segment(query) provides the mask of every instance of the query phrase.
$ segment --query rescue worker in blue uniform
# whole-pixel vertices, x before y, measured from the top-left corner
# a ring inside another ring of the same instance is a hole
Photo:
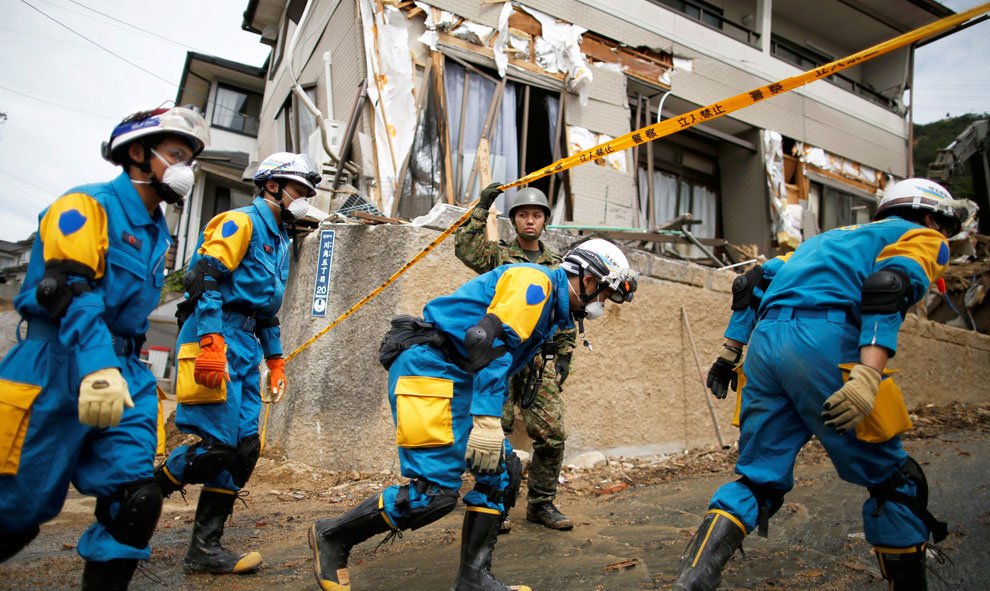
[[[164,277],[164,259],[171,242],[161,203],[179,203],[194,185],[194,172],[189,163],[209,143],[208,126],[198,111],[178,106],[136,113],[118,124],[103,147],[103,157],[125,169],[115,180],[72,188],[41,213],[26,277],[14,305],[27,325],[26,338],[21,338],[0,365],[0,561],[14,555],[32,540],[42,524],[60,513],[71,482],[81,493],[96,497],[96,522],[81,536],[76,549],[85,561],[82,590],[124,590],[128,586],[139,560],[150,559],[149,542],[161,512],[162,497],[152,478],[156,445],[157,394],[155,377],[137,357],[149,326],[148,316],[158,304]]]
[[[528,364],[557,330],[573,327],[572,316],[580,320],[601,316],[606,298],[618,303],[632,300],[637,280],[621,250],[600,238],[586,242],[566,253],[558,270],[527,263],[500,266],[468,282],[449,295],[435,298],[424,307],[424,319],[407,316],[395,318],[381,346],[381,361],[389,370],[388,393],[396,428],[401,474],[411,480],[406,485],[389,487],[340,517],[319,519],[309,531],[316,577],[322,591],[350,591],[347,559],[352,546],[379,533],[418,529],[443,517],[455,508],[466,467],[475,474],[475,487],[464,496],[466,508],[462,532],[461,560],[454,591],[508,591],[490,572],[492,553],[501,522],[516,499],[523,467],[506,440],[501,425],[502,406],[507,396],[508,378]]]
[[[750,348],[741,372],[745,382],[739,396],[739,457],[735,470],[742,477],[719,488],[710,501],[709,510],[687,548],[673,590],[714,590],[720,581],[722,569],[746,535],[756,528],[765,537],[768,519],[782,506],[784,495],[794,487],[793,468],[798,450],[814,436],[822,443],[841,479],[867,488],[869,494],[862,511],[866,540],[873,545],[882,575],[896,591],[926,590],[925,552],[930,537],[939,543],[947,534],[946,526],[928,511],[928,485],[920,466],[904,450],[899,434],[911,427],[903,399],[884,366],[897,352],[897,334],[908,308],[918,302],[943,272],[950,256],[946,238],[959,231],[962,210],[943,187],[924,179],[907,179],[889,187],[879,204],[875,223],[834,229],[807,240],[792,253],[777,258],[738,277],[733,284],[732,313],[723,350],[708,374],[708,386],[719,399],[738,383],[736,369],[746,342]]]
[[[308,198],[315,195],[320,176],[313,161],[306,155],[275,153],[263,161],[253,179],[262,192],[251,205],[216,215],[206,226],[189,264],[185,281],[187,298],[179,307],[180,330],[177,344],[176,425],[180,431],[201,437],[196,444],[177,447],[155,471],[155,477],[165,497],[189,484],[202,484],[189,548],[182,565],[187,573],[251,573],[263,564],[259,552],[235,553],[223,547],[220,540],[238,494],[252,474],[260,453],[258,422],[262,402],[277,403],[285,393],[286,382],[278,316],[289,272],[290,244],[285,225],[303,217],[309,209]],[[262,389],[259,365],[263,357],[269,369],[269,384]]]

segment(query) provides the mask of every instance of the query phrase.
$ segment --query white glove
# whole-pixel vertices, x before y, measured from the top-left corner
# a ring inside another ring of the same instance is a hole
[[[82,424],[103,428],[115,426],[120,422],[124,407],[133,408],[134,404],[128,390],[128,385],[117,368],[106,368],[91,373],[85,376],[80,384],[78,401],[79,409],[79,419]]]
[[[841,433],[853,428],[871,413],[881,378],[881,373],[869,366],[858,364],[852,367],[848,381],[836,392],[825,401],[822,415],[826,420],[825,425],[834,428]]]
[[[497,472],[504,452],[504,441],[505,437],[501,424],[501,417],[493,416],[479,415],[473,417],[473,426],[468,438],[466,456],[468,467],[474,471],[485,474],[493,474]]]

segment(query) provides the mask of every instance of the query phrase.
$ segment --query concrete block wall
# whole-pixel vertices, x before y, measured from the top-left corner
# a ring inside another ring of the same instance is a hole
[[[567,456],[594,449],[616,454],[663,453],[715,443],[716,437],[700,381],[722,344],[733,273],[629,251],[630,263],[643,274],[635,301],[625,306],[608,305],[605,318],[585,324],[593,352],[582,348],[574,354],[574,369],[565,386]],[[393,316],[403,313],[418,314],[429,299],[451,291],[475,275],[454,257],[452,237],[410,270],[403,278],[309,347],[286,367],[290,388],[285,400],[271,411],[267,445],[284,450],[291,459],[327,469],[398,470],[394,430],[387,400],[386,373],[377,362],[377,347]],[[310,316],[318,236],[305,238],[280,315],[287,353],[314,335],[410,259],[464,211],[440,205],[429,226],[329,225],[336,232],[329,309],[325,319]],[[901,352],[892,362],[910,407],[956,400],[980,402],[990,375],[990,337],[910,318],[901,333]],[[730,399],[713,401],[726,443],[732,443],[738,434],[730,425],[735,403]],[[553,233],[547,237],[553,248],[564,250],[574,237]],[[513,443],[528,450],[527,440],[514,435]],[[690,333],[684,321],[682,309],[690,320]],[[506,224],[501,224],[504,237],[511,234]],[[697,364],[691,344],[692,338],[697,351]]]

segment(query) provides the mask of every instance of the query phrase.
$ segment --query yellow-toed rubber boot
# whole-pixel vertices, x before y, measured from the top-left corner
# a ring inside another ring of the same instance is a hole
[[[368,498],[355,508],[339,517],[320,519],[310,528],[308,536],[309,545],[314,553],[314,570],[317,581],[323,591],[351,591],[349,574],[347,565],[350,551],[353,546],[375,535],[395,529],[388,520],[382,507],[381,494]]]
[[[502,516],[499,511],[483,507],[468,506],[466,510],[462,530],[461,559],[458,573],[452,591],[531,591],[530,587],[522,585],[516,586],[507,586],[496,579],[491,572],[492,555],[497,539],[499,526],[502,520]]]
[[[184,570],[189,573],[230,574],[243,574],[255,571],[262,565],[262,557],[258,552],[238,553],[231,552],[221,545],[220,540],[223,534],[225,522],[232,512],[236,496],[235,492],[221,489],[205,488],[201,491],[198,503],[190,547],[183,563]]]
[[[727,512],[719,510],[710,510],[705,516],[700,526],[689,542],[682,557],[679,575],[672,587],[672,591],[715,591],[721,579],[722,570],[737,548],[739,548],[746,534],[745,528],[739,520]]]

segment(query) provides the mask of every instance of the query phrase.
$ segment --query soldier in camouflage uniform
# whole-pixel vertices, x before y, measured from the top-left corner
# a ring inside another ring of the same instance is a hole
[[[566,530],[573,528],[572,520],[560,512],[554,504],[565,447],[564,412],[561,389],[570,369],[571,356],[576,343],[576,330],[559,330],[553,341],[559,348],[554,362],[543,368],[542,380],[535,398],[529,408],[522,408],[521,404],[528,379],[535,366],[531,365],[513,376],[510,382],[510,395],[503,408],[502,428],[508,433],[513,429],[514,405],[519,405],[529,435],[533,441],[533,457],[529,468],[527,520],[553,529]],[[480,275],[506,263],[534,263],[557,269],[562,259],[538,239],[546,226],[551,212],[545,195],[537,188],[526,188],[518,191],[508,212],[518,237],[509,244],[487,240],[486,223],[490,207],[499,194],[499,183],[493,183],[482,191],[481,198],[468,221],[455,232],[455,251],[457,258]],[[533,364],[542,363],[538,355]]]

